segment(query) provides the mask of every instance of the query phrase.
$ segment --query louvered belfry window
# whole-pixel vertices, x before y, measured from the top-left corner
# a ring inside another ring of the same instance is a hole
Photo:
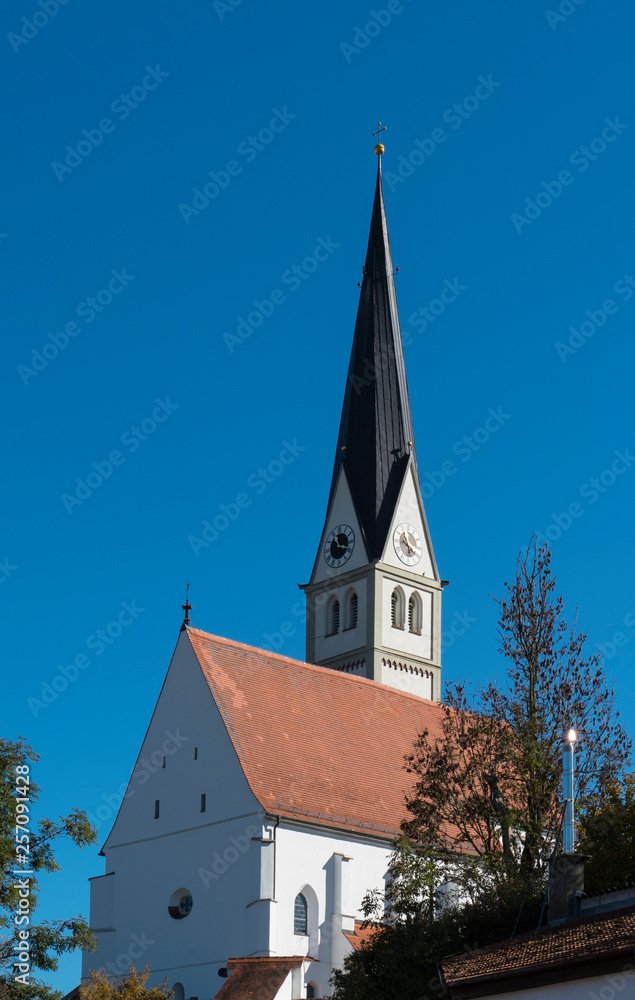
[[[327,635],[333,635],[338,633],[340,628],[340,601],[336,598],[332,598],[328,605],[327,614]]]
[[[404,629],[404,597],[403,592],[399,586],[392,592],[391,599],[391,622],[393,628]]]
[[[349,596],[349,611],[347,627],[352,629],[357,627],[358,613],[358,597],[356,592],[352,591]]]
[[[422,630],[422,621],[421,599],[418,594],[412,593],[409,599],[408,608],[408,624],[409,632],[420,635]]]

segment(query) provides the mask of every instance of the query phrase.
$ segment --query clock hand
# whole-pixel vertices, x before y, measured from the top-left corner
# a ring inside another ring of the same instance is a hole
[[[402,537],[402,542],[407,546],[408,550],[412,553],[416,551],[416,547],[411,544],[408,534],[405,531]]]

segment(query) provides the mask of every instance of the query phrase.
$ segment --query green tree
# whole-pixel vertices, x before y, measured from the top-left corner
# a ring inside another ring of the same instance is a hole
[[[150,967],[146,966],[143,971],[137,971],[133,964],[126,975],[113,980],[105,970],[93,970],[90,975],[90,982],[82,985],[80,989],[80,1000],[172,1000],[174,995],[172,990],[168,989],[167,980],[158,986],[149,988],[145,985],[150,974]]]
[[[58,1000],[60,993],[33,979],[15,964],[16,952],[28,953],[30,970],[54,971],[58,965],[58,956],[78,948],[95,951],[95,940],[84,919],[80,916],[51,922],[35,923],[34,912],[37,906],[38,890],[37,873],[59,871],[53,851],[53,842],[62,837],[68,837],[79,847],[95,843],[98,835],[82,811],[76,809],[67,817],[59,817],[56,822],[45,817],[34,826],[31,819],[40,788],[31,780],[30,766],[40,758],[20,736],[16,742],[0,738],[0,927],[3,932],[0,938],[0,1000]],[[23,982],[16,980],[22,973]]]
[[[376,889],[369,890],[362,903],[365,927],[374,929],[373,935],[361,948],[347,956],[343,969],[334,971],[332,1000],[402,1000],[412,997],[421,998],[425,984],[439,997],[446,995],[438,980],[436,965],[439,955],[455,950],[460,939],[454,911],[442,909],[444,873],[434,853],[413,847],[403,836],[395,843],[389,864],[389,876],[385,895]]]
[[[611,782],[601,795],[594,795],[582,803],[579,818],[579,851],[590,856],[585,866],[585,889],[597,891],[635,882],[635,774],[628,774],[620,781]]]
[[[565,620],[563,598],[556,595],[549,550],[532,540],[525,553],[518,556],[514,581],[505,584],[505,596],[498,601],[500,651],[508,661],[504,688],[493,681],[469,698],[463,685],[447,685],[441,736],[433,738],[425,731],[417,741],[406,765],[417,781],[407,807],[412,815],[403,828],[412,841],[426,843],[446,853],[456,869],[466,868],[468,885],[473,886],[473,858],[481,859],[476,869],[496,884],[519,878],[521,882],[542,871],[560,822],[563,735],[571,725],[580,734],[576,749],[578,792],[582,798],[598,794],[621,775],[632,748],[614,707],[613,692],[606,682],[598,654],[584,655],[585,634]]]
[[[402,825],[405,836],[392,855],[386,910],[378,891],[367,894],[364,914],[378,929],[365,947],[349,956],[333,980],[335,1000],[418,1000],[445,995],[436,975],[436,962],[448,954],[485,945],[537,926],[546,882],[548,857],[553,853],[562,813],[561,777],[564,732],[573,726],[579,733],[576,753],[579,796],[612,809],[611,816],[633,843],[633,785],[619,783],[632,746],[620,724],[598,655],[584,655],[585,634],[565,620],[563,598],[556,595],[549,551],[532,539],[526,551],[518,556],[515,575],[500,601],[498,636],[507,665],[505,685],[490,682],[470,698],[462,684],[447,685],[440,731],[421,734],[405,764],[415,783],[407,802],[409,816]],[[622,806],[605,797],[610,787],[628,790]],[[592,832],[591,812],[584,833]]]
[[[445,853],[411,844],[407,837],[402,837],[395,844],[389,863],[389,876],[385,895],[376,889],[368,891],[362,906],[366,926],[374,929],[374,933],[361,948],[346,957],[343,969],[336,970],[332,978],[332,1000],[439,1000],[449,996],[438,978],[437,963],[443,956],[484,946],[509,934],[517,923],[517,933],[536,928],[544,889],[539,880],[533,882],[527,894],[525,883],[511,879],[496,885],[482,881],[479,859],[474,859],[471,878],[480,885],[478,893],[457,900],[455,884],[449,881],[450,871]]]

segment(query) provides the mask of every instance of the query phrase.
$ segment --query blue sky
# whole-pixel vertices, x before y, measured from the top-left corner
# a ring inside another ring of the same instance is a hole
[[[594,648],[602,646],[628,732],[634,732],[635,588],[632,577],[635,476],[632,395],[635,266],[633,176],[635,118],[631,66],[635,13],[626,0],[501,3],[362,2],[258,5],[253,1],[82,5],[76,0],[6,0],[2,13],[5,148],[0,242],[5,322],[2,584],[6,698],[1,715],[3,733],[25,735],[42,757],[35,770],[43,814],[66,814],[75,804],[96,815],[130,773],[178,634],[186,579],[191,580],[192,620],[203,629],[303,658],[298,584],[309,577],[324,517],[377,169],[372,134],[378,119],[387,124],[384,182],[420,470],[437,561],[444,579],[445,677],[477,683],[502,674],[494,601],[533,531],[549,533],[559,586]],[[41,916],[88,915],[88,878],[103,870],[97,851],[60,848],[63,871],[43,882]],[[226,515],[241,492],[250,500],[214,541],[197,548],[204,521]],[[79,656],[83,669],[50,704],[38,708],[43,689]],[[79,980],[79,956],[66,959],[52,982],[68,990]],[[278,474],[277,458],[286,441],[294,445],[294,461]],[[437,299],[449,282],[458,294],[442,312]],[[459,638],[448,631],[458,615],[470,625]]]

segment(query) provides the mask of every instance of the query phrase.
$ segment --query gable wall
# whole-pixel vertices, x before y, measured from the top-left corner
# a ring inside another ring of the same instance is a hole
[[[149,962],[153,968],[152,984],[168,976],[169,983],[183,982],[186,997],[212,998],[222,984],[216,972],[246,939],[246,906],[259,895],[260,843],[251,839],[262,835],[262,809],[250,790],[222,720],[200,670],[186,635],[182,633],[117,819],[105,845],[105,872],[114,874],[91,880],[91,924],[98,932],[100,951],[94,955],[85,954],[82,973],[115,963],[108,971],[120,974],[133,959],[139,969]],[[173,919],[167,910],[173,892],[187,888],[194,899],[191,913],[183,919]],[[206,811],[201,813],[201,792],[206,794]],[[160,801],[159,818],[154,819],[154,802]]]

